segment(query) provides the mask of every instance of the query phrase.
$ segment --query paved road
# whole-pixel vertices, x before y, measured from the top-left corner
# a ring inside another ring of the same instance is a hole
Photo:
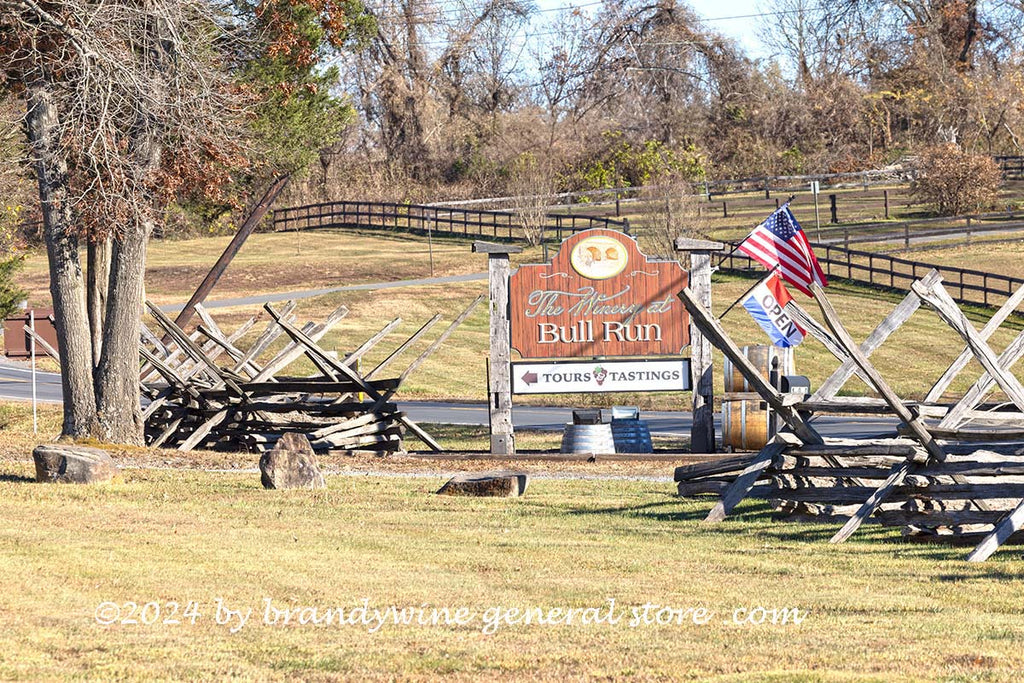
[[[488,420],[486,404],[435,402],[399,402],[400,408],[416,422],[473,425],[486,425]],[[839,437],[865,437],[894,433],[898,422],[887,418],[845,418],[823,417],[815,420],[814,425],[824,436]],[[561,430],[572,418],[570,407],[515,406],[513,410],[514,426],[546,430]],[[0,362],[0,399],[31,400],[31,371],[23,366]],[[642,413],[642,418],[647,421],[652,434],[688,436],[692,419],[689,412],[667,412],[651,411]],[[61,403],[61,388],[59,374],[37,371],[37,397],[40,402]]]

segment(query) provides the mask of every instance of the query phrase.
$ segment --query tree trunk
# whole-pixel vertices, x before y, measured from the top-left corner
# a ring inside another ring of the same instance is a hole
[[[72,227],[66,160],[60,154],[57,137],[58,115],[46,82],[41,78],[29,85],[27,96],[27,130],[38,181],[50,274],[50,287],[60,348],[64,417],[62,434],[71,437],[93,436],[96,423],[96,406],[92,378],[92,352],[88,317],[86,313],[86,288],[78,252],[79,240]]]
[[[111,240],[107,237],[100,241],[90,240],[87,246],[87,274],[88,282],[87,299],[92,345],[92,362],[94,367],[98,365],[101,354],[105,307],[107,301],[111,259]]]
[[[126,227],[124,231],[113,239],[109,286],[100,360],[95,372],[95,383],[98,409],[99,435],[106,441],[144,445],[144,424],[140,410],[138,333],[144,295],[144,278],[147,242],[152,228],[151,221]]]

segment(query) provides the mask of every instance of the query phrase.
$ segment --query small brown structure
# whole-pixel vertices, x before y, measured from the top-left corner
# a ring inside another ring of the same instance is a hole
[[[36,355],[48,354],[47,343],[53,350],[58,348],[57,334],[54,325],[52,309],[33,309],[16,313],[3,321],[4,343],[4,354],[10,358],[30,358],[31,341],[30,333],[27,329],[30,325],[30,312],[34,317],[34,324],[37,337],[43,339],[46,344],[36,343]]]

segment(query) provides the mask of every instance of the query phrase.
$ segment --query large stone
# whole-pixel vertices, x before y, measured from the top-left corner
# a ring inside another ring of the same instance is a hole
[[[486,472],[464,473],[457,475],[448,481],[437,493],[444,495],[489,497],[516,497],[524,494],[528,484],[528,477],[526,473],[510,471],[492,471]]]
[[[59,444],[44,444],[36,447],[33,451],[37,481],[55,483],[76,483],[87,484],[109,482],[118,472],[117,466],[107,452],[100,449],[80,446]]]
[[[318,466],[314,452],[307,437],[300,433],[285,433],[278,441],[274,448],[261,456],[260,465],[262,485],[268,489],[292,489],[296,488],[317,489],[326,487],[324,478]]]

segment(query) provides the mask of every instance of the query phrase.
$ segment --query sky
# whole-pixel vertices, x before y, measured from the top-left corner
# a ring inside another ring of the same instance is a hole
[[[758,36],[758,30],[763,18],[752,16],[771,8],[766,0],[679,0],[683,4],[689,4],[705,21],[707,26],[726,36],[738,41],[750,57],[759,58],[768,56]],[[588,10],[594,5],[594,0],[537,0],[537,8],[546,11],[561,7],[586,5]]]

